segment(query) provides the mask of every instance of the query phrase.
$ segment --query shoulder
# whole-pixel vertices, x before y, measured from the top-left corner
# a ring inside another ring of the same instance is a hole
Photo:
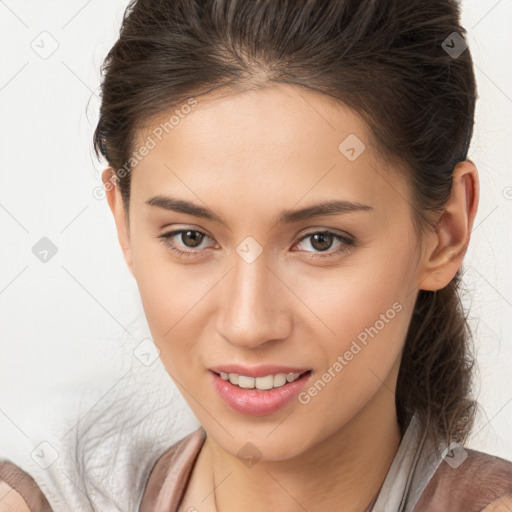
[[[506,496],[494,501],[484,508],[481,512],[508,512],[512,511],[512,496]]]
[[[0,512],[52,512],[51,508],[44,494],[31,475],[12,462],[6,459],[0,459]]]
[[[32,512],[25,501],[21,495],[4,481],[0,481],[0,512],[10,512],[14,511],[19,512]]]
[[[482,452],[464,448],[465,458],[457,463],[449,463],[443,460],[427,485],[415,509],[416,512],[425,512],[437,510],[446,510],[466,512],[511,511],[512,495],[512,462],[505,459]]]

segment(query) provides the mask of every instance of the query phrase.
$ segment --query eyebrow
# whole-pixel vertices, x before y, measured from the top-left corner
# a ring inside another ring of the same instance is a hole
[[[330,200],[325,201],[299,209],[295,209],[283,210],[277,218],[277,224],[289,224],[309,219],[313,217],[333,215],[359,211],[369,211],[374,209],[370,206],[356,202],[352,202],[343,200]],[[186,214],[216,222],[227,226],[223,219],[209,208],[198,205],[188,201],[169,196],[158,195],[148,199],[145,203],[147,205]]]

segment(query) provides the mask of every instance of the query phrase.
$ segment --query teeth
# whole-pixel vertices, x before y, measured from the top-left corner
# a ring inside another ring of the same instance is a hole
[[[295,376],[299,376],[299,374],[295,373],[291,374],[293,373],[288,374],[290,377],[290,381],[288,381],[288,380],[287,376],[283,373],[274,376],[274,381],[273,383],[274,387],[279,387],[283,385],[296,379],[298,377],[292,377]]]
[[[232,373],[220,372],[220,377],[224,380],[228,380],[233,384],[245,389],[252,389],[267,390],[283,386],[298,379],[303,374],[297,373],[290,373],[286,374],[282,373],[273,375],[269,375],[262,377],[255,377],[257,378]]]
[[[272,389],[274,386],[274,376],[272,375],[267,375],[269,376],[259,377],[255,378],[255,386],[257,389],[264,390]]]
[[[255,378],[241,375],[239,376],[238,377],[238,385],[239,387],[247,389],[254,388],[255,380]]]

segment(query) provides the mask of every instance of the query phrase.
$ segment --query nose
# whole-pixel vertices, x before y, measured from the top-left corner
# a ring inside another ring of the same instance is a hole
[[[217,326],[218,333],[234,346],[249,348],[256,348],[268,342],[289,337],[292,325],[291,312],[289,308],[289,292],[275,269],[270,267],[264,251],[257,259],[249,263],[237,254],[234,255],[234,267],[222,282],[220,290]]]

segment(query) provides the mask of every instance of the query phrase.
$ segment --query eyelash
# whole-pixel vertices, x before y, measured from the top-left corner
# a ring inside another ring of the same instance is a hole
[[[348,251],[356,245],[356,242],[350,238],[328,230],[321,230],[308,233],[304,235],[297,241],[295,245],[316,234],[331,235],[343,244],[338,249],[332,252],[326,253],[320,252],[312,253],[306,250],[307,258],[329,258],[337,256]],[[171,238],[177,235],[191,231],[208,237],[209,236],[199,230],[185,229],[168,232],[158,237],[166,247],[170,249],[182,257],[193,257],[201,251],[187,250],[180,249],[170,241]]]

